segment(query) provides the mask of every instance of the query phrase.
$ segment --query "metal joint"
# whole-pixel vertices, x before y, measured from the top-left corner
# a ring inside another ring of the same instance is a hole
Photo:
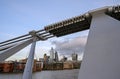
[[[87,12],[89,13],[85,13],[84,16],[88,22],[90,25],[91,23],[92,16],[91,13]]]
[[[42,40],[47,40],[45,38],[40,35],[39,36],[35,30],[30,31],[29,33],[33,38],[36,37],[37,39],[37,41]]]

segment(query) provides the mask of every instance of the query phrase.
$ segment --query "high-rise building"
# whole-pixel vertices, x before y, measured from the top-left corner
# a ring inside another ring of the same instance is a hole
[[[75,53],[72,54],[72,59],[73,61],[77,61],[78,55]]]
[[[55,58],[54,53],[55,52],[53,48],[51,48],[50,53],[50,62],[53,62],[54,58]]]
[[[67,61],[67,57],[63,56],[63,57],[60,61],[64,62]]]
[[[55,52],[55,60],[56,62],[59,61],[58,54],[56,50]]]
[[[47,54],[44,54],[44,62],[48,61],[47,60]]]

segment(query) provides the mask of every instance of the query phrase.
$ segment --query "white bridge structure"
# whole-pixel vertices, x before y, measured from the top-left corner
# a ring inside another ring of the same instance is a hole
[[[3,61],[17,52],[27,46],[32,43],[30,51],[28,58],[23,75],[23,79],[32,79],[32,72],[33,62],[35,50],[35,46],[37,41],[44,41],[50,38],[54,37],[58,37],[84,30],[90,29],[88,37],[86,46],[85,48],[83,60],[81,66],[79,73],[78,79],[120,79],[120,7],[119,5],[117,6],[111,6],[105,7],[90,11],[82,15],[68,19],[68,20],[63,21],[53,24],[47,26],[46,25],[44,29],[36,31],[32,31],[27,34],[8,40],[0,43],[0,61]]]

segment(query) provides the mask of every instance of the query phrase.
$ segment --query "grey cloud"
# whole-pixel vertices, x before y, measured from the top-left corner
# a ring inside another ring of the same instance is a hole
[[[60,54],[65,55],[70,55],[74,52],[78,53],[80,56],[82,52],[83,54],[85,46],[87,40],[87,36],[82,36],[84,37],[78,37],[74,39],[70,40],[69,39],[62,42],[57,41],[53,41],[52,44],[54,44],[56,48],[55,48]]]

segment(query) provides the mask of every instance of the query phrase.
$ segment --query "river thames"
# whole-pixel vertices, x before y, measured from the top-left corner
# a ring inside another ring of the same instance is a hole
[[[32,79],[78,79],[78,77],[79,69],[73,69],[71,70],[64,70],[50,71],[44,71],[38,72],[34,72],[32,76]],[[22,73],[8,73],[10,74],[6,73],[2,73],[1,75],[0,73],[0,79],[22,79]]]

